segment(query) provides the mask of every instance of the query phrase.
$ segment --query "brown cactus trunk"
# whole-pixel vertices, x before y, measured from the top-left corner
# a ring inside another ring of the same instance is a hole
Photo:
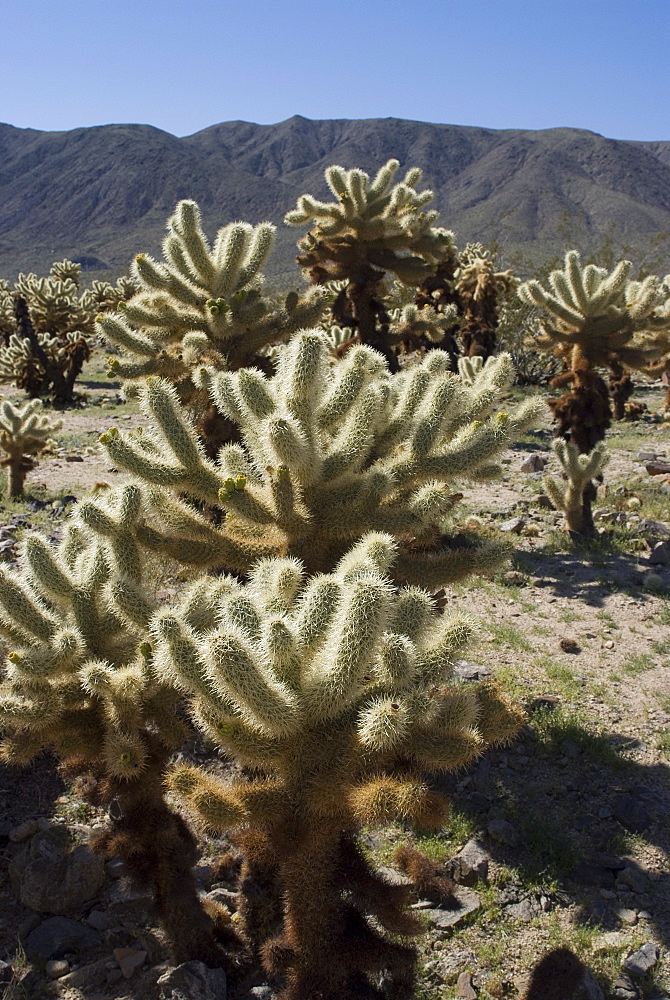
[[[609,382],[609,388],[613,406],[613,415],[615,420],[623,420],[625,417],[625,407],[626,403],[633,393],[634,387],[630,374],[617,359],[613,359],[609,364],[610,373]]]

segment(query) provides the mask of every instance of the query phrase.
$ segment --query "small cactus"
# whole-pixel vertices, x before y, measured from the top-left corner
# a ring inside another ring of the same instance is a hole
[[[565,513],[567,530],[580,534],[591,532],[593,528],[590,505],[585,502],[585,493],[591,481],[601,476],[603,470],[609,459],[603,442],[598,443],[589,454],[580,454],[576,446],[559,437],[553,441],[553,448],[561,464],[566,481],[562,482],[549,475],[545,476],[543,481],[546,492],[556,509]]]
[[[50,435],[62,426],[62,421],[54,422],[41,413],[42,405],[41,400],[32,400],[18,407],[6,400],[0,406],[0,448],[7,456],[0,460],[0,465],[7,467],[8,480],[7,495],[11,498],[22,497],[26,475],[36,466],[35,457],[53,444]]]

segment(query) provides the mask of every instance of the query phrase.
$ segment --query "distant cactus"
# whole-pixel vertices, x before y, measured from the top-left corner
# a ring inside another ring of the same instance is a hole
[[[202,230],[200,211],[194,201],[181,201],[168,222],[168,232],[164,242],[164,261],[160,263],[144,253],[137,256],[132,266],[132,277],[140,290],[118,313],[105,313],[98,318],[98,329],[110,343],[122,349],[123,355],[110,361],[110,374],[123,380],[129,390],[150,375],[159,375],[173,384],[180,398],[191,414],[211,456],[223,442],[230,441],[231,429],[194,382],[191,374],[203,365],[232,370],[251,364],[263,365],[262,348],[318,321],[325,304],[320,293],[312,290],[304,296],[292,291],[279,302],[264,294],[261,270],[273,249],[276,228],[268,222],[255,226],[240,222],[221,227],[211,247]]]
[[[53,263],[49,276],[39,278],[36,274],[20,274],[13,288],[6,282],[0,282],[0,381],[10,382],[33,398],[51,395],[56,405],[67,406],[74,401],[74,386],[84,364],[90,355],[95,314],[117,302],[129,292],[127,279],[119,279],[115,288],[107,283],[94,282],[95,289],[81,291],[79,287],[80,265],[67,260]]]
[[[507,551],[499,543],[462,532],[450,517],[461,495],[455,489],[461,480],[489,478],[500,472],[494,461],[506,444],[536,419],[540,403],[531,399],[508,414],[494,412],[502,394],[514,379],[508,356],[491,359],[469,383],[447,372],[450,357],[442,351],[429,352],[421,363],[391,377],[381,355],[367,347],[357,346],[332,367],[326,341],[317,331],[298,334],[282,352],[273,378],[251,368],[234,372],[201,371],[218,411],[239,428],[241,442],[221,448],[216,463],[207,459],[168,382],[150,378],[139,392],[142,409],[155,421],[157,434],[122,436],[113,429],[101,437],[114,464],[133,473],[147,488],[147,519],[138,536],[142,543],[181,562],[245,573],[256,558],[274,553],[297,555],[311,572],[329,570],[362,532],[371,529],[389,531],[401,542],[396,568],[399,580],[437,586],[496,566]],[[198,514],[192,500],[223,508],[227,516],[220,526]]]
[[[460,340],[464,356],[480,356],[486,359],[495,353],[498,345],[496,336],[501,297],[514,291],[519,282],[510,271],[496,271],[491,253],[481,243],[470,243],[460,252],[454,277],[460,316]]]
[[[49,436],[61,427],[63,423],[50,420],[48,416],[41,414],[42,404],[40,400],[33,400],[18,408],[6,400],[0,406],[0,449],[7,456],[0,460],[0,466],[6,466],[8,474],[8,482],[7,495],[11,498],[17,498],[22,496],[26,476],[36,465],[35,457],[53,443]]]
[[[576,446],[559,437],[553,441],[553,447],[562,467],[567,482],[563,483],[548,475],[544,477],[544,487],[555,508],[565,513],[567,529],[581,534],[592,526],[584,522],[589,513],[584,504],[584,493],[592,480],[600,476],[608,461],[608,456],[603,442],[598,443],[589,454],[580,454]]]
[[[154,674],[147,625],[157,605],[151,584],[152,566],[141,557],[132,537],[133,526],[141,513],[141,495],[137,487],[128,486],[99,500],[88,499],[82,512],[98,529],[97,538],[80,517],[70,522],[57,549],[35,533],[25,540],[22,572],[0,569],[0,631],[10,649],[6,677],[0,688],[1,759],[12,764],[26,763],[45,747],[53,749],[69,774],[94,774],[98,803],[113,804],[111,828],[97,839],[97,848],[111,857],[122,857],[131,873],[151,887],[177,959],[198,958],[213,965],[222,962],[213,920],[232,938],[215,906],[205,913],[199,901],[191,870],[196,857],[195,841],[182,819],[168,808],[163,795],[162,772],[171,753],[183,742],[188,731],[178,712],[179,692]]]
[[[427,829],[442,824],[448,803],[426,783],[425,772],[459,769],[491,746],[506,742],[516,731],[522,719],[491,687],[466,687],[453,680],[453,661],[474,631],[468,616],[444,619],[425,590],[394,588],[387,576],[396,554],[391,536],[371,532],[349,551],[333,572],[303,581],[303,568],[296,559],[269,559],[256,564],[246,587],[230,577],[204,578],[187,595],[182,606],[157,615],[152,625],[155,671],[189,698],[192,718],[209,740],[249,769],[249,776],[226,781],[188,765],[177,765],[168,776],[169,787],[211,831],[249,831],[239,839],[244,857],[243,879],[253,879],[257,869],[275,870],[274,899],[264,898],[265,920],[246,899],[241,912],[243,932],[262,932],[258,946],[267,972],[282,981],[281,1000],[358,996],[365,983],[385,971],[392,981],[393,996],[411,996],[414,950],[391,940],[388,935],[417,933],[421,926],[405,910],[408,890],[388,884],[366,861],[355,836],[362,827],[401,819]]]
[[[660,280],[652,276],[642,281],[629,281],[631,262],[621,261],[610,273],[594,265],[583,266],[576,250],[566,253],[564,269],[554,271],[549,275],[550,292],[537,281],[528,281],[519,287],[518,294],[523,301],[543,309],[549,320],[542,326],[538,344],[541,348],[554,350],[564,361],[565,371],[552,380],[552,386],[570,388],[563,396],[550,402],[555,421],[556,435],[575,445],[580,454],[589,454],[605,437],[612,415],[607,386],[597,368],[609,366],[618,382],[622,408],[627,390],[621,380],[622,366],[640,370],[650,370],[662,363],[662,359],[670,350],[670,299]],[[593,530],[591,508],[597,494],[595,481],[586,484],[583,494],[583,525],[586,532]]]
[[[422,209],[434,197],[431,191],[416,192],[422,171],[418,168],[411,168],[400,183],[392,184],[399,165],[397,160],[389,160],[372,179],[360,169],[347,170],[335,165],[326,169],[325,178],[337,201],[323,203],[306,194],[300,197],[296,208],[285,215],[287,224],[298,226],[312,224],[313,228],[299,242],[298,262],[309,274],[315,285],[343,282],[332,306],[333,321],[340,326],[352,328],[361,343],[375,348],[383,354],[392,370],[397,370],[397,361],[389,331],[390,320],[380,287],[385,277],[390,274],[409,286],[418,286],[433,273],[443,259],[454,255],[453,233],[433,225],[438,213]]]

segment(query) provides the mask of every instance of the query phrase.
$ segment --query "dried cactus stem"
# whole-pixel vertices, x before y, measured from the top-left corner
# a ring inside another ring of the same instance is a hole
[[[225,912],[207,913],[200,901],[193,872],[198,853],[196,840],[182,817],[170,809],[163,795],[163,775],[169,754],[158,742],[147,736],[150,749],[147,765],[134,780],[106,779],[103,784],[103,800],[110,803],[111,828],[94,841],[93,848],[108,858],[121,858],[132,876],[137,882],[150,888],[175,963],[198,960],[211,967],[221,967],[229,963],[223,944],[238,947],[241,942],[226,919]]]
[[[625,419],[626,413],[626,403],[632,395],[634,391],[634,386],[630,374],[615,357],[609,364],[610,373],[609,382],[609,389],[613,406],[613,413],[614,419],[618,421]]]

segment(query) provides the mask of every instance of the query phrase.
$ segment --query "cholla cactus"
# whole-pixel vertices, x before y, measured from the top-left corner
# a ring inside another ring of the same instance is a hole
[[[20,274],[13,289],[5,282],[0,283],[0,381],[10,381],[33,398],[50,394],[56,404],[63,406],[73,403],[75,382],[91,352],[90,337],[94,332],[95,300],[92,292],[79,290],[80,265],[65,260],[53,264],[49,276],[40,278],[34,274]]]
[[[0,449],[7,456],[0,460],[0,466],[6,466],[8,474],[8,484],[7,495],[13,499],[22,496],[26,476],[36,465],[35,457],[53,444],[49,436],[61,427],[63,423],[50,420],[48,416],[41,414],[42,404],[40,400],[33,400],[18,408],[6,400],[0,406]]]
[[[621,366],[642,370],[654,367],[670,348],[670,314],[667,291],[657,277],[651,276],[642,281],[628,281],[632,263],[622,260],[610,273],[594,265],[582,266],[577,251],[566,253],[564,270],[552,272],[549,278],[551,291],[547,291],[536,280],[520,285],[519,294],[523,301],[542,308],[549,318],[550,326],[544,325],[538,343],[543,348],[557,350],[564,358],[567,370],[551,383],[557,386],[571,386],[571,391],[551,404],[557,426],[557,434],[575,443],[581,453],[589,452],[605,435],[611,417],[606,384],[596,370],[597,366],[614,366],[614,384],[621,380]],[[621,416],[625,397],[620,400]]]
[[[313,228],[299,242],[298,263],[307,270],[315,285],[326,285],[335,281],[347,282],[337,295],[332,307],[333,320],[340,326],[353,328],[362,343],[374,347],[384,355],[392,370],[397,370],[398,364],[389,342],[389,315],[379,290],[387,273],[410,285],[418,285],[431,274],[442,260],[454,256],[453,233],[433,226],[438,213],[434,211],[424,212],[423,207],[434,197],[430,191],[418,192],[414,189],[422,176],[419,168],[411,168],[400,183],[391,186],[399,164],[391,159],[372,179],[363,170],[330,166],[325,173],[326,180],[337,201],[329,203],[320,202],[308,195],[299,197],[297,208],[287,214],[285,220],[288,224],[299,226],[313,223]]]
[[[137,256],[132,266],[132,276],[140,290],[119,312],[99,316],[98,328],[108,341],[124,350],[124,356],[110,360],[111,374],[124,380],[127,388],[141,384],[142,379],[156,374],[170,381],[198,424],[198,428],[213,455],[220,444],[230,439],[230,428],[218,418],[192,378],[193,371],[205,364],[222,369],[236,369],[252,362],[262,364],[262,349],[271,342],[284,339],[292,332],[316,322],[325,306],[321,295],[312,290],[305,297],[291,291],[280,304],[264,296],[261,269],[272,251],[276,228],[268,222],[254,226],[240,222],[221,227],[211,248],[202,230],[199,208],[193,201],[181,201],[169,221],[164,247],[165,260],[160,264],[144,253]]]
[[[512,293],[519,283],[509,270],[497,272],[490,252],[481,243],[469,243],[459,255],[457,268],[454,275],[460,315],[460,338],[464,356],[479,356],[487,358],[493,355],[497,348],[496,336],[501,298]]]
[[[153,888],[162,918],[179,960],[197,957],[214,965],[222,961],[211,918],[202,910],[190,869],[196,856],[194,839],[181,818],[170,811],[163,797],[161,777],[169,755],[183,742],[187,731],[178,714],[179,693],[155,673],[147,637],[148,622],[157,604],[150,583],[155,568],[141,557],[133,538],[133,526],[140,514],[141,493],[134,485],[99,500],[90,499],[78,507],[80,517],[70,523],[57,549],[36,534],[25,540],[22,573],[0,569],[0,630],[10,648],[6,679],[0,686],[0,728],[4,735],[0,756],[8,763],[25,763],[43,748],[52,748],[70,773],[92,773],[98,779],[97,798],[106,805],[115,800],[112,828],[98,839],[98,848],[112,857],[123,857],[130,871]],[[96,523],[97,534],[86,527],[85,520]]]
[[[604,444],[600,441],[589,454],[580,454],[577,447],[558,437],[553,443],[553,448],[561,464],[567,482],[561,482],[548,475],[544,477],[544,487],[555,508],[565,513],[567,529],[580,534],[593,531],[593,524],[590,504],[585,501],[585,494],[591,481],[600,476],[609,459]]]
[[[387,934],[408,934],[421,929],[404,910],[407,890],[391,886],[371,869],[355,839],[360,826],[402,819],[427,828],[440,825],[447,811],[446,801],[427,784],[425,771],[455,770],[474,759],[488,746],[506,742],[518,728],[521,717],[490,688],[468,688],[453,681],[453,659],[474,632],[470,618],[444,619],[425,590],[395,588],[387,577],[396,553],[391,536],[371,532],[346,554],[333,573],[303,581],[303,568],[296,559],[270,559],[257,563],[246,586],[231,577],[205,578],[192,587],[181,607],[158,614],[152,623],[154,670],[188,697],[194,722],[212,742],[260,776],[226,782],[192,766],[177,766],[168,776],[168,785],[211,831],[247,830],[241,841],[248,876],[258,867],[275,869],[279,904],[277,926],[265,928],[261,951],[267,973],[283,980],[280,1000],[361,996],[366,982],[385,971],[392,981],[393,996],[411,996],[413,950],[388,939]],[[241,913],[256,928],[259,922],[246,903]],[[366,918],[375,917],[378,929],[373,929]]]
[[[494,412],[501,395],[514,379],[508,356],[491,359],[470,385],[448,372],[449,355],[433,350],[418,364],[391,377],[383,358],[369,347],[357,346],[333,366],[325,339],[316,331],[299,333],[281,353],[276,374],[270,378],[251,368],[232,373],[200,372],[219,411],[239,428],[241,443],[223,446],[215,462],[207,460],[171,386],[161,379],[149,379],[140,391],[140,406],[158,425],[155,435],[122,436],[114,429],[101,437],[114,464],[131,472],[147,485],[147,506],[153,510],[137,536],[143,544],[185,563],[244,573],[256,558],[273,553],[301,557],[310,573],[331,569],[353,541],[368,529],[390,531],[401,543],[395,570],[402,581],[437,586],[496,566],[507,552],[500,544],[461,532],[449,517],[461,496],[455,488],[462,479],[483,480],[499,473],[495,460],[502,449],[537,418],[540,404],[531,399],[508,414]],[[222,507],[228,515],[221,526],[199,515],[192,501]]]

